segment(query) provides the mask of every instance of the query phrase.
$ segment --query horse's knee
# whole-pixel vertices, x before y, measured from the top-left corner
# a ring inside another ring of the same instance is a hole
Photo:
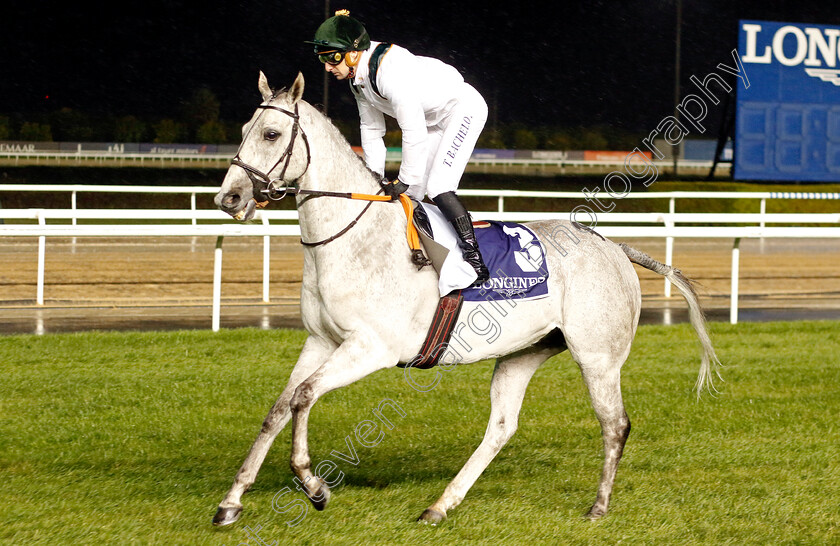
[[[289,416],[290,407],[288,401],[286,401],[285,406],[281,408],[279,405],[275,405],[268,414],[264,420],[261,429],[261,433],[266,434],[275,434],[279,432],[286,423]]]
[[[620,431],[622,441],[626,441],[629,436],[631,429],[631,423],[629,419],[625,416],[624,420],[621,426]]]
[[[304,382],[296,388],[295,392],[291,399],[290,406],[292,411],[296,412],[303,408],[308,407],[311,405],[314,393],[312,386],[308,383]]]
[[[488,439],[491,447],[498,451],[512,438],[518,428],[518,424],[517,420],[505,419],[505,417],[501,417],[493,423]]]
[[[602,426],[602,432],[605,448],[611,449],[615,450],[616,454],[620,457],[622,453],[631,429],[631,425],[629,420],[625,414],[623,417],[607,423]]]
[[[631,428],[631,424],[629,419],[625,413],[616,420],[612,428],[615,435],[622,443],[626,441],[629,435]]]

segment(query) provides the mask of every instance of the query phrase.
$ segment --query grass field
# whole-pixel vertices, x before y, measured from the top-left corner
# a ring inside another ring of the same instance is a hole
[[[540,368],[528,390],[518,431],[448,520],[438,527],[420,526],[413,521],[440,493],[478,444],[486,425],[490,363],[461,367],[444,375],[437,387],[425,394],[411,389],[399,371],[387,370],[323,398],[312,412],[310,435],[313,464],[326,459],[332,450],[346,451],[344,440],[383,398],[393,399],[405,412],[376,448],[358,447],[358,464],[340,463],[345,477],[325,512],[308,511],[295,526],[287,525],[300,511],[279,512],[271,507],[276,494],[289,487],[279,506],[299,498],[288,464],[290,437],[288,427],[278,438],[252,491],[244,497],[245,511],[238,525],[216,530],[209,522],[294,362],[305,335],[300,331],[229,330],[221,332],[99,333],[0,337],[0,468],[2,472],[0,544],[115,544],[218,545],[259,544],[251,529],[266,544],[770,544],[840,544],[840,322],[712,324],[713,340],[726,367],[720,395],[695,401],[692,389],[698,366],[697,346],[687,325],[641,327],[623,375],[623,391],[633,427],[615,487],[611,514],[594,524],[582,518],[594,498],[601,462],[600,432],[576,367],[566,353]]]

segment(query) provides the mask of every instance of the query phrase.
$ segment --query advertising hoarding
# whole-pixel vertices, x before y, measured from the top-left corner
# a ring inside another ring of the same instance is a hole
[[[840,181],[840,44],[840,28],[811,24],[742,20],[739,24],[739,54],[750,83],[748,89],[738,88],[736,116],[734,179],[801,181]]]

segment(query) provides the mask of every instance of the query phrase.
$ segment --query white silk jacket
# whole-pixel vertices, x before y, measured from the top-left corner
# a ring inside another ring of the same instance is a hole
[[[435,126],[446,119],[462,92],[465,82],[460,73],[453,67],[433,58],[418,56],[399,46],[393,45],[381,59],[377,75],[376,85],[381,96],[376,93],[369,79],[369,63],[371,55],[379,42],[372,42],[370,48],[363,52],[350,86],[357,101],[360,116],[361,142],[367,167],[384,176],[386,149],[383,139],[386,132],[385,115],[395,118],[402,132],[402,159],[398,179],[408,185],[421,183],[427,167],[427,155],[435,151],[427,149],[427,128]]]

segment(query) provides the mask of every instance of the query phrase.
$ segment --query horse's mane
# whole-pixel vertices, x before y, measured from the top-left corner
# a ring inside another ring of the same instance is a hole
[[[312,104],[301,98],[298,102],[301,117],[308,116],[317,122],[309,125],[304,129],[308,132],[316,130],[322,131],[327,138],[333,142],[330,147],[331,153],[342,154],[350,165],[358,165],[361,172],[367,173],[378,187],[382,177],[368,167],[363,158],[353,150],[350,142],[326,114],[322,111],[321,107]],[[277,101],[288,103],[289,88],[281,88],[279,89],[271,89],[271,96],[266,102],[271,105]]]
[[[312,104],[302,99],[299,103],[308,107],[315,116],[323,120],[323,127],[326,132],[332,139],[336,141],[336,150],[344,152],[355,158],[354,160],[359,162],[362,167],[373,176],[377,182],[381,178],[378,174],[368,168],[362,156],[356,153],[349,141],[345,136],[326,114],[322,111],[321,107]]]

